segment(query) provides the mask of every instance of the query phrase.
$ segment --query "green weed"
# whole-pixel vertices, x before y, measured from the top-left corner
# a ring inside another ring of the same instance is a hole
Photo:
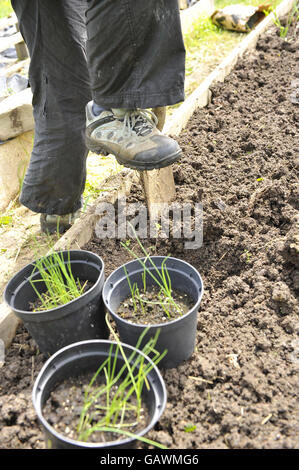
[[[247,249],[245,249],[242,255],[243,256],[245,257],[245,261],[247,264],[250,263],[252,255]]]
[[[196,429],[196,425],[192,424],[188,425],[184,427],[184,432],[194,432]]]

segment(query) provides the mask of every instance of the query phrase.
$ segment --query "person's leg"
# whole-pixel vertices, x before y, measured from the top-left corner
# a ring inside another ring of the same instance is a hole
[[[85,17],[86,4],[85,0],[12,0],[12,5],[17,15],[21,32],[28,47],[30,55],[29,81],[33,95],[33,110],[35,122],[35,137],[32,155],[23,183],[20,202],[37,213],[61,215],[73,213],[81,207],[81,196],[85,186],[87,149],[85,143],[85,105],[91,98],[89,77],[85,52],[86,40]]]
[[[93,99],[87,106],[87,120],[86,143],[89,149],[98,153],[113,153],[121,164],[140,170],[148,170],[169,165],[180,158],[181,150],[175,141],[157,131],[155,119],[143,109],[176,104],[184,99],[185,51],[181,30],[180,15],[177,0],[117,0],[113,2],[109,0],[89,0],[86,14],[87,40],[87,54]],[[101,113],[101,107],[107,109]]]
[[[185,54],[185,50],[181,31],[180,14],[177,0],[119,0],[115,1],[107,0],[91,0],[87,2],[86,25],[88,38],[87,45],[87,53],[93,98],[97,104],[110,108],[152,108],[160,106],[168,106],[184,100]]]

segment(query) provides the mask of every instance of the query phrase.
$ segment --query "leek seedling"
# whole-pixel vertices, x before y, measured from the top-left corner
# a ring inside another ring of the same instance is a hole
[[[148,341],[141,351],[146,355],[153,354],[152,363],[145,364],[145,357],[139,353],[138,349],[148,329],[144,330],[137,343],[135,350],[127,357],[118,337],[112,328],[106,314],[106,322],[117,344],[111,344],[108,356],[93,376],[84,393],[84,401],[77,428],[80,441],[87,441],[94,432],[107,432],[116,433],[138,439],[144,442],[161,448],[165,447],[142,436],[137,435],[127,429],[136,427],[142,411],[142,391],[144,386],[149,387],[147,376],[153,367],[158,364],[168,351],[166,350],[161,354],[154,349],[159,335],[159,329],[154,336]],[[101,372],[104,381],[99,387],[95,387],[95,381]],[[125,363],[117,372],[117,360],[121,357]]]
[[[52,309],[69,302],[82,295],[84,292],[87,281],[82,285],[79,280],[74,278],[71,270],[70,257],[70,252],[68,252],[68,259],[65,261],[62,253],[53,252],[52,254],[42,257],[34,262],[35,266],[32,272],[30,283],[36,293],[41,305],[34,310],[39,311]],[[44,293],[40,293],[35,284],[42,281],[46,286],[46,290]],[[38,271],[41,277],[37,279],[33,279],[34,274]]]
[[[131,299],[133,304],[134,312],[137,313],[138,311],[138,305],[140,305],[142,310],[142,313],[145,314],[144,302],[145,303],[147,302],[141,297],[139,289],[137,283],[132,284],[126,268],[124,265],[124,270],[126,275],[131,295]],[[143,283],[145,287],[145,282],[143,279]],[[146,287],[143,288],[146,289]]]
[[[170,307],[173,307],[179,314],[183,314],[180,307],[174,300],[172,294],[172,288],[171,279],[166,264],[167,260],[169,256],[166,257],[161,264],[161,268],[158,268],[142,244],[131,224],[130,225],[136,238],[138,244],[145,256],[144,260],[140,258],[134,252],[127,244],[121,243],[122,246],[133,256],[139,261],[143,268],[142,276],[143,288],[146,292],[146,276],[147,274],[153,279],[155,283],[160,289],[158,296],[159,302],[153,302],[140,299],[139,288],[137,292],[135,287],[131,285],[127,271],[125,267],[124,268],[128,281],[134,307],[134,310],[137,311],[137,305],[138,301],[142,306],[142,302],[155,305],[158,304],[162,307],[168,317],[171,318]],[[150,264],[153,269],[149,269],[147,265],[148,260]]]

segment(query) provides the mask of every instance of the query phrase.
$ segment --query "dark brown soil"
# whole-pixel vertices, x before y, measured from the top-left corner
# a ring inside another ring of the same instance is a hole
[[[299,287],[298,138],[299,109],[297,100],[299,75],[296,66],[298,59],[298,43],[283,41],[273,29],[259,40],[255,52],[239,61],[235,69],[224,82],[213,87],[211,105],[195,113],[179,139],[185,157],[174,168],[178,202],[202,202],[204,217],[203,246],[196,250],[185,250],[183,239],[158,239],[154,244],[156,254],[173,256],[186,260],[198,269],[203,278],[205,289],[198,317],[197,343],[193,356],[175,369],[162,371],[168,393],[167,407],[159,422],[146,437],[158,441],[172,449],[254,449],[299,448],[298,374],[299,356],[298,291]],[[1,399],[0,430],[2,448],[43,448],[44,444],[31,403],[31,393],[33,381],[44,360],[26,333],[21,330],[6,356],[6,361],[0,372]],[[85,248],[99,252],[105,261],[106,275],[130,258],[118,240],[98,240],[94,238]],[[130,200],[143,202],[141,190],[137,186]],[[146,240],[146,247],[153,244],[153,240]]]

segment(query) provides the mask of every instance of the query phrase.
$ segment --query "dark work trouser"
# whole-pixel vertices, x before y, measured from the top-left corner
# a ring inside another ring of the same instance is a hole
[[[80,207],[86,176],[86,157],[88,152],[85,146],[85,104],[92,99],[104,107],[147,108],[176,104],[184,99],[184,75],[185,53],[181,30],[177,0],[12,0],[12,5],[17,15],[21,32],[29,50],[30,56],[29,80],[33,95],[33,108],[35,124],[35,140],[30,162],[23,184],[20,202],[35,212],[61,215],[75,211]]]

